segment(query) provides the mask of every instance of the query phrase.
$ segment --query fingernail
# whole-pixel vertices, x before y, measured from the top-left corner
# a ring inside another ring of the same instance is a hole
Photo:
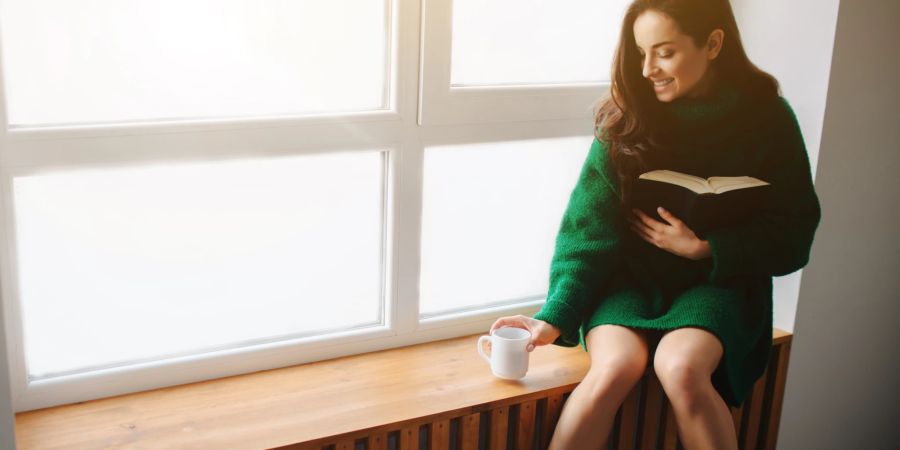
[[[661,207],[658,207],[658,212],[665,212],[665,209]]]

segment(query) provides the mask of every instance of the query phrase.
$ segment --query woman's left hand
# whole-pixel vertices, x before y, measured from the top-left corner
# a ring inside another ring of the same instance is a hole
[[[666,210],[660,207],[657,211],[666,222],[660,222],[648,216],[639,210],[633,209],[635,217],[629,219],[632,225],[632,229],[643,239],[659,248],[679,256],[694,260],[700,260],[711,256],[711,251],[707,241],[699,239],[694,232],[690,229],[680,220]]]

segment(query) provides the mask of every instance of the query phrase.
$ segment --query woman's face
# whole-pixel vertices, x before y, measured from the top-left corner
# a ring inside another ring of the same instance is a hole
[[[694,44],[692,38],[680,32],[676,23],[668,16],[653,10],[642,13],[636,20],[633,27],[635,40],[642,59],[642,75],[648,80],[659,101],[670,102],[680,97],[699,97],[707,94],[711,83],[710,61],[716,58],[721,48],[723,32],[718,29],[712,32],[706,46],[698,48]]]

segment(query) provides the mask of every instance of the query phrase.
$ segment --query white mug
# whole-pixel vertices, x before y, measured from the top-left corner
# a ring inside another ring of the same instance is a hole
[[[520,379],[524,377],[528,369],[529,352],[525,351],[531,336],[529,331],[521,328],[513,327],[503,327],[494,331],[493,335],[484,335],[479,337],[477,347],[479,354],[490,364],[492,372],[495,376],[505,379]],[[483,342],[490,339],[491,345],[491,355],[489,356],[484,352]]]

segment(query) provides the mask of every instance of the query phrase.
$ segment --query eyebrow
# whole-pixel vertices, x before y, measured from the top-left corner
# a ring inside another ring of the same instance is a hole
[[[663,45],[668,44],[674,44],[674,42],[670,41],[664,41],[653,45],[651,48],[651,49],[656,48]],[[642,47],[638,46],[639,49]]]

